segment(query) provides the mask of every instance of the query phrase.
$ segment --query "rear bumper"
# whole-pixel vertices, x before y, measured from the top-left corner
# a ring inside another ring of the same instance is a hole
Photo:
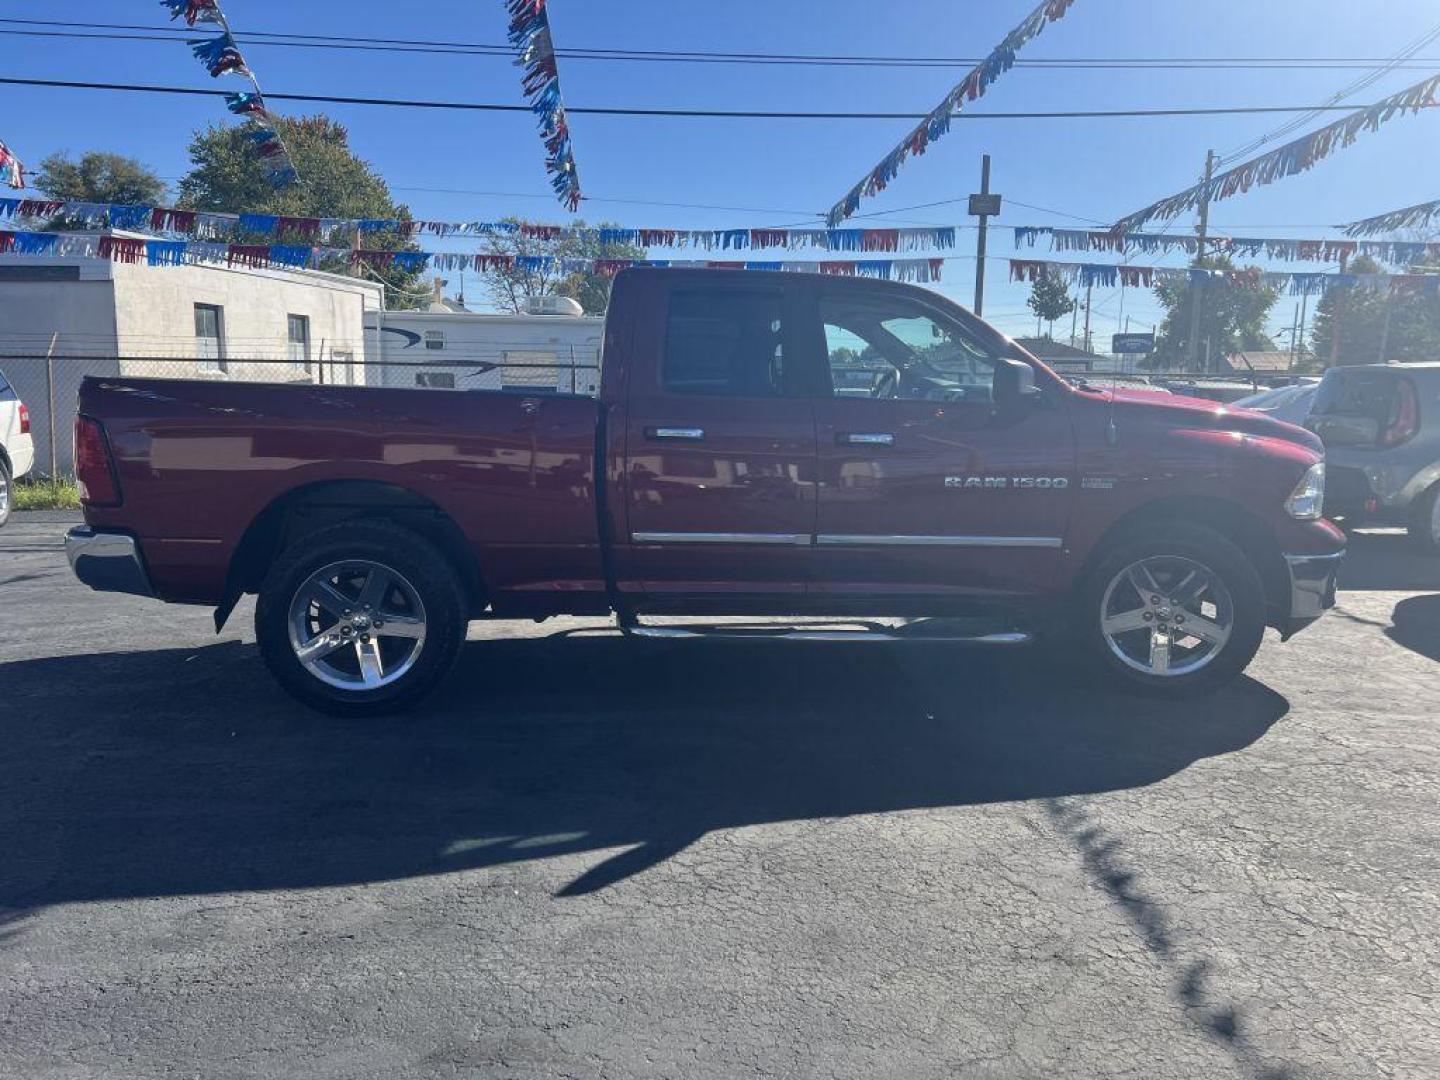
[[[150,597],[155,595],[137,543],[133,537],[121,533],[98,532],[87,525],[70,529],[65,538],[65,550],[73,572],[80,581],[98,591],[125,593]]]
[[[1288,620],[1280,627],[1282,638],[1286,639],[1315,621],[1335,604],[1337,577],[1345,555],[1344,550],[1330,554],[1320,555],[1284,555],[1290,581],[1290,608]]]

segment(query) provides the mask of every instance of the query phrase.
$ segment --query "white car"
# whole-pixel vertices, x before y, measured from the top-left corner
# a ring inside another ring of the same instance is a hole
[[[0,527],[7,522],[11,514],[13,481],[29,473],[34,463],[34,448],[28,409],[5,378],[4,373],[0,371]]]
[[[1320,383],[1316,380],[1273,388],[1233,402],[1232,406],[1263,412],[1277,419],[1303,427]]]

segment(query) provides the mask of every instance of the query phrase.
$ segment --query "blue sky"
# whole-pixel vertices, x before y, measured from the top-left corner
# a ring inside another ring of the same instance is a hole
[[[708,228],[799,224],[828,207],[903,135],[906,124],[892,121],[776,121],[578,116],[572,126],[589,219],[636,226]],[[1023,302],[1029,287],[1008,284],[1009,226],[1100,224],[1195,182],[1207,147],[1229,151],[1287,119],[1270,115],[1163,119],[962,121],[861,212],[885,211],[960,197],[977,188],[980,153],[993,154],[993,187],[1009,200],[991,240],[985,315],[1010,334],[1034,332]],[[898,3],[857,0],[725,0],[549,0],[555,40],[563,47],[898,55],[982,55],[1019,20],[1034,0]],[[274,0],[226,0],[225,8],[264,87],[279,91],[503,102],[519,101],[518,72],[504,58],[317,51],[244,42],[245,30],[503,43],[506,18],[501,0],[429,5],[357,0],[342,5]],[[1309,0],[1197,4],[1166,0],[1077,0],[1068,14],[1025,51],[1024,58],[1213,56],[1376,57],[1392,55],[1440,21],[1434,0],[1385,0],[1384,4]],[[325,110],[350,126],[354,145],[420,218],[489,219],[512,213],[552,223],[569,220],[546,186],[541,146],[528,116],[332,106]],[[561,64],[565,96],[571,105],[923,112],[934,105],[964,70],[648,64],[577,60]],[[1308,173],[1218,204],[1211,219],[1220,232],[1303,237],[1332,235],[1332,224],[1440,196],[1440,113],[1396,120]],[[189,132],[225,116],[217,101],[0,85],[0,136],[29,163],[55,150],[108,149],[139,157],[171,179],[184,173]],[[973,111],[1316,104],[1360,75],[1359,71],[1015,70],[1000,79]],[[102,42],[0,36],[0,70],[10,76],[214,86],[182,43]],[[53,18],[166,25],[163,8],[149,0],[95,0],[61,7],[38,0],[0,0],[0,18]],[[895,225],[968,224],[962,203],[866,219]],[[973,291],[974,262],[951,261],[940,290],[969,304]],[[1107,336],[1122,317],[1120,291],[1096,291],[1094,329]],[[1122,306],[1139,328],[1158,317],[1151,294],[1127,289]],[[1353,100],[1367,103],[1421,79],[1427,71],[1394,73]],[[1294,301],[1283,297],[1273,322],[1289,325]],[[1139,262],[1177,265],[1184,257],[1156,255]],[[973,252],[973,233],[966,231],[960,249]],[[1440,43],[1420,55],[1440,58]]]

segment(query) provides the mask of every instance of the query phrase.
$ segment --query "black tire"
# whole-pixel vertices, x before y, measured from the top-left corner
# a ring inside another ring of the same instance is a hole
[[[302,703],[328,714],[345,717],[364,717],[396,713],[412,707],[437,686],[453,665],[467,629],[466,607],[459,579],[445,554],[419,534],[384,520],[363,519],[332,525],[300,538],[273,563],[260,590],[255,613],[255,627],[262,658],[281,686]],[[313,574],[334,564],[360,560],[386,568],[417,595],[422,605],[424,636],[410,667],[392,681],[372,689],[332,685],[303,665],[291,640],[291,605]]]
[[[9,465],[4,459],[0,457],[0,527],[4,526],[10,520],[14,498],[14,484]]]
[[[1082,670],[1092,676],[1099,674],[1105,682],[1156,696],[1180,697],[1213,692],[1239,676],[1254,658],[1263,638],[1266,621],[1264,590],[1260,576],[1248,557],[1228,538],[1208,528],[1185,521],[1148,525],[1106,547],[1077,590],[1071,621],[1072,638]],[[1175,558],[1198,564],[1218,577],[1230,595],[1231,624],[1228,638],[1198,670],[1164,675],[1141,672],[1117,656],[1101,627],[1106,590],[1131,565],[1149,558]]]
[[[1433,557],[1440,556],[1440,483],[1436,483],[1417,499],[1412,509],[1412,514],[1408,529],[1408,534],[1412,542],[1421,553]]]

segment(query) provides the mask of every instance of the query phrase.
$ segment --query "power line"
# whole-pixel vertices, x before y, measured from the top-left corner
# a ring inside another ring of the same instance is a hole
[[[912,57],[873,55],[723,52],[707,50],[647,50],[574,47],[556,50],[557,56],[565,60],[762,65],[925,67],[969,67],[983,60],[978,57]],[[1263,69],[1296,70],[1369,68],[1389,61],[1385,58],[1347,57],[1139,57],[1079,57],[1017,60],[1017,67],[1061,69],[1164,69],[1187,68],[1197,70]],[[510,45],[444,40],[384,38],[257,31],[248,31],[246,36],[257,44],[304,48],[437,54],[513,56]],[[174,41],[178,35],[193,34],[193,29],[134,24],[5,18],[0,23],[15,26],[72,28],[68,30],[0,30],[11,35],[81,39]],[[1407,57],[1403,66],[1428,71],[1440,67],[1440,58]],[[113,33],[109,31],[136,31],[140,33]]]
[[[1084,119],[1137,118],[1312,112],[1354,112],[1353,106],[1269,105],[1265,106],[1048,111],[981,112],[959,112],[952,117],[957,120]],[[825,112],[589,107],[576,107],[566,107],[569,115],[727,119],[830,120],[925,120],[927,113]],[[449,110],[531,113],[528,104],[461,102],[266,92],[267,100]],[[196,88],[68,80],[0,77],[0,84],[191,96],[224,96],[225,91]],[[1415,106],[1419,108],[1440,108],[1440,104]]]

